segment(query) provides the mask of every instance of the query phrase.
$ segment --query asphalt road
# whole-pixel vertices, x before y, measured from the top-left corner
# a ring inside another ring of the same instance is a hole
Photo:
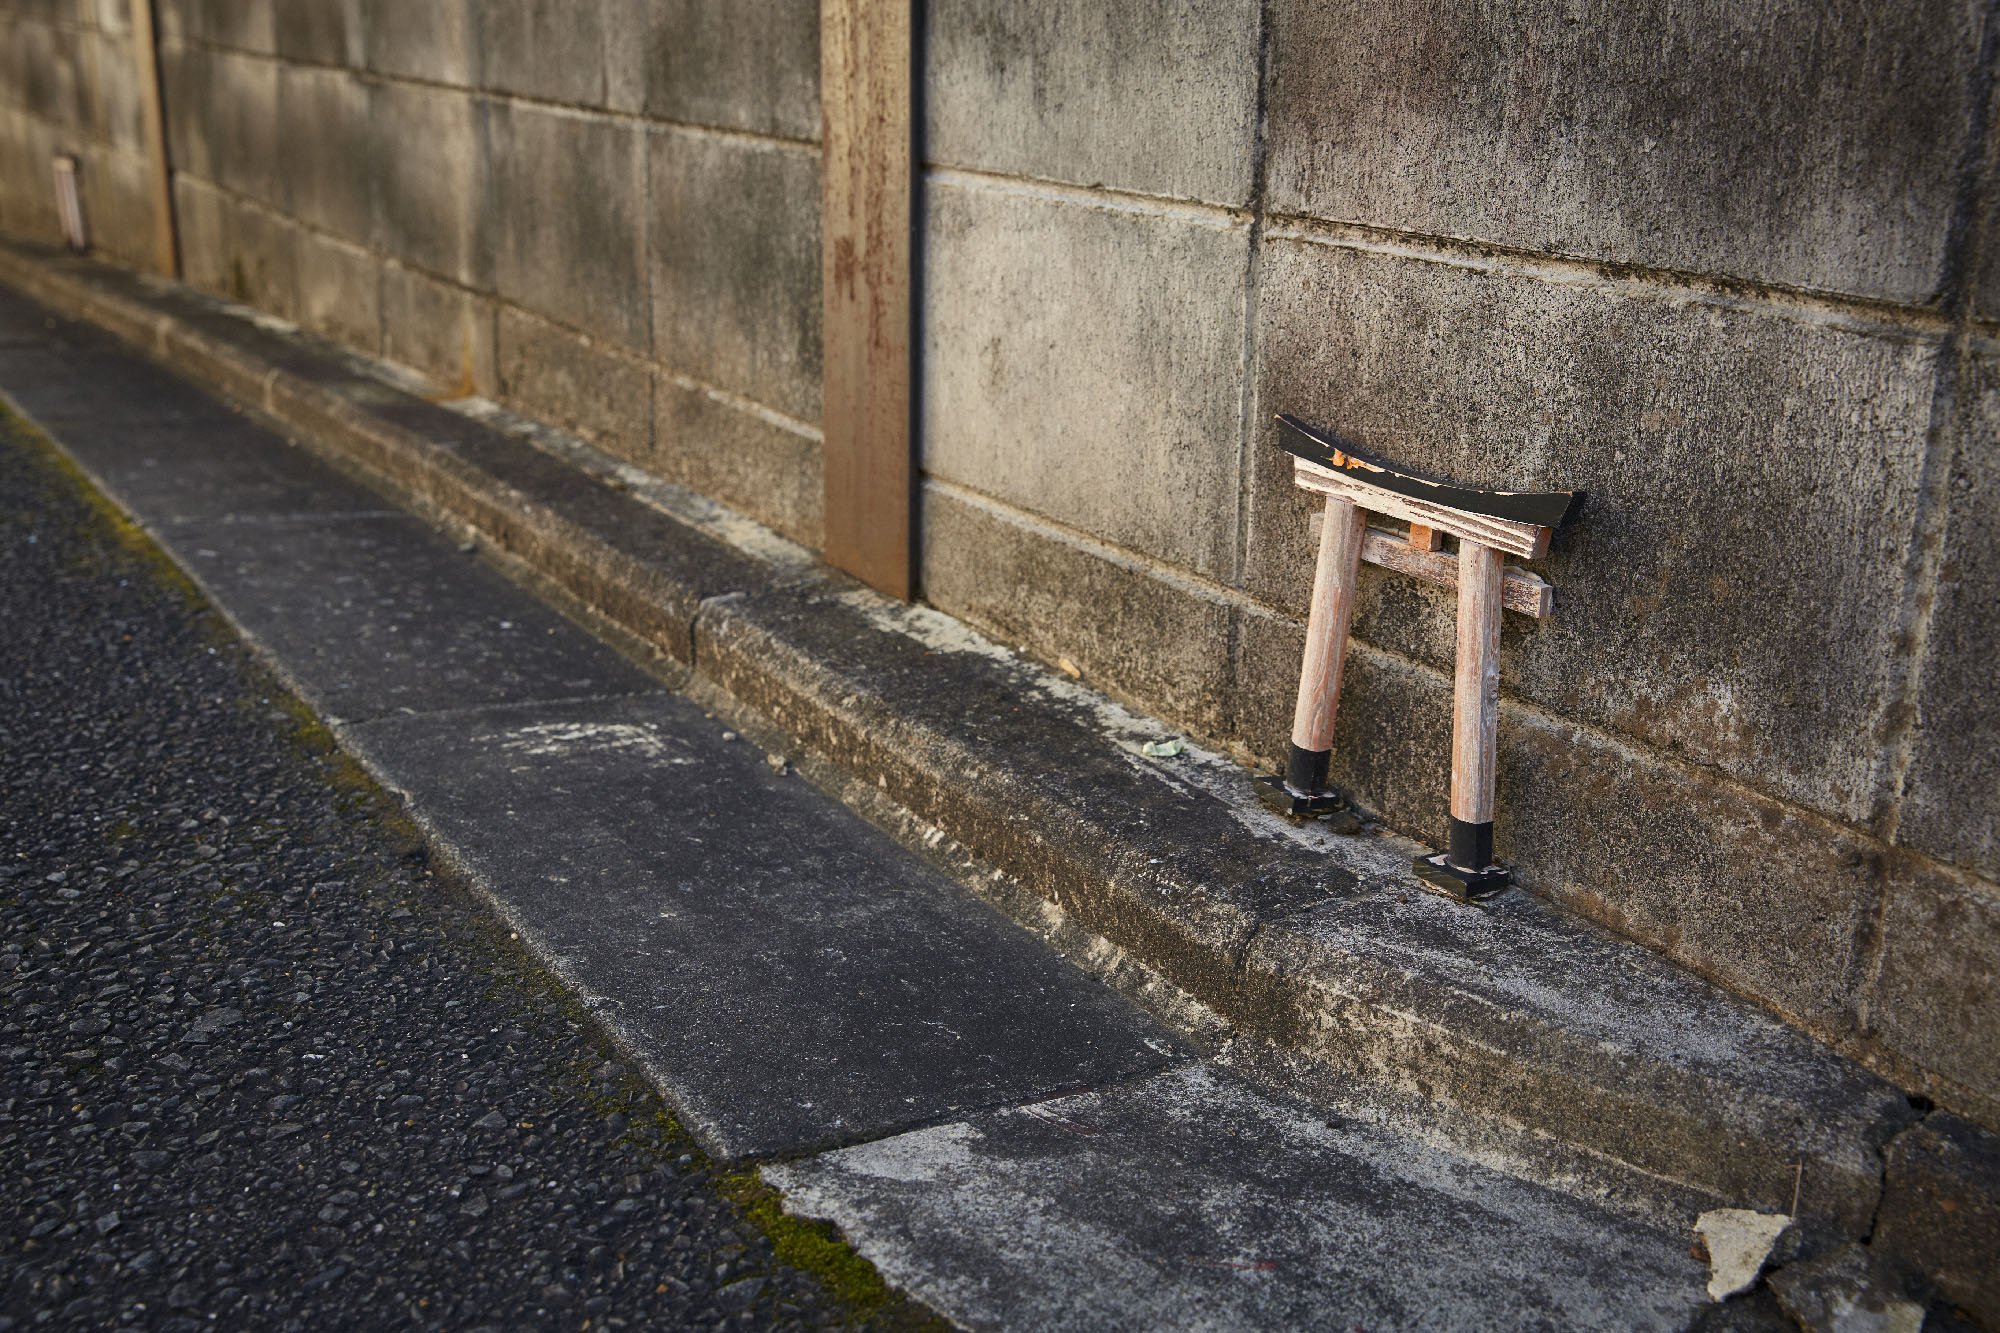
[[[783,1219],[755,1180],[713,1168],[563,993],[445,870],[431,866],[411,826],[146,542],[116,524],[13,418],[0,415],[0,1330],[21,1328],[552,1328],[905,1326],[925,1320],[826,1235]]]

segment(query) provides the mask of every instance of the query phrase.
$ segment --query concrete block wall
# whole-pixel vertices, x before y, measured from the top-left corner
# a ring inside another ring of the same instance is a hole
[[[153,217],[128,0],[0,0],[0,231],[51,243],[62,240],[54,193],[53,160],[57,154],[75,155],[81,163],[80,188],[92,241],[101,251],[131,264],[149,263],[153,252]]]
[[[819,541],[819,201],[818,8],[807,0],[428,0],[156,0],[186,280],[422,372],[445,394],[483,394],[575,430],[629,460],[705,491],[814,546]]]
[[[925,4],[924,573],[928,598],[1252,761],[1274,763],[1287,738],[1317,526],[1267,423],[1291,410],[1408,464],[1475,482],[1589,491],[1582,522],[1538,568],[1558,587],[1554,622],[1505,626],[1499,839],[1525,883],[1751,996],[1920,1091],[2000,1126],[2000,721],[1992,662],[2000,651],[1999,292],[1989,214],[1992,73],[1983,2],[1936,0],[1893,6],[1724,3],[1451,7],[1406,0],[1250,0],[1206,5],[1034,0],[1009,6]],[[1451,593],[1366,569],[1336,751],[1337,776],[1397,828],[1435,839],[1446,812],[1454,604]]]
[[[1916,0],[1900,7],[1777,0],[1453,8],[1405,0],[1026,0],[991,6],[922,2],[919,374],[926,598],[1253,763],[1273,763],[1287,737],[1315,528],[1267,423],[1295,411],[1405,462],[1480,483],[1586,489],[1584,520],[1539,567],[1558,587],[1554,622],[1505,626],[1499,835],[1523,882],[1688,964],[1963,1113],[2000,1128],[2000,712],[1992,701],[2000,606],[2000,231],[1991,223],[1993,55],[1986,0]],[[786,0],[157,0],[182,246],[189,280],[420,370],[446,392],[496,396],[818,545],[820,388],[818,4]],[[1453,608],[1450,594],[1366,569],[1336,754],[1338,777],[1397,829],[1435,837],[1445,816]],[[49,236],[48,152],[67,133],[122,162],[136,139],[114,79],[125,0],[0,0],[0,229]]]

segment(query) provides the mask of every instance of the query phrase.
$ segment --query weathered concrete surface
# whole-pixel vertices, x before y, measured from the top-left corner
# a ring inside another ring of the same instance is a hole
[[[139,154],[144,148],[142,108],[137,79],[133,75],[136,59],[130,38],[98,33],[89,34],[85,39],[86,119],[94,133],[113,147]]]
[[[1883,1333],[1921,1333],[1926,1313],[1923,1307],[1908,1299],[1901,1278],[1868,1249],[1851,1244],[1828,1253],[1787,1266],[1774,1273],[1768,1282],[1782,1310],[1803,1333],[1847,1333],[1851,1330],[1879,1330]]]
[[[386,81],[371,89],[372,141],[363,165],[375,180],[373,245],[398,260],[471,286],[489,286],[493,277],[495,220],[487,204],[488,160],[483,105],[462,93]]]
[[[1247,229],[1218,215],[1137,210],[960,180],[928,182],[921,398],[926,471],[1113,542],[1212,575],[1226,571],[1234,555]]]
[[[546,1326],[716,1327],[725,1322],[776,1330],[933,1327],[899,1299],[875,1313],[830,1301],[814,1278],[776,1259],[767,1235],[598,1025],[553,999],[561,985],[454,877],[442,874],[393,801],[302,720],[304,707],[204,601],[171,584],[163,560],[112,524],[25,422],[0,419],[0,708],[0,827],[0,1005],[7,1049],[0,1071],[10,1169],[0,1179],[6,1260],[0,1267],[0,1321],[78,1328],[376,1327],[403,1318],[451,1328],[524,1321]]]
[[[341,721],[527,699],[627,693],[650,686],[650,679],[467,556],[454,571],[426,558],[441,542],[424,524],[400,515],[290,521],[232,541],[221,524],[190,521],[164,531],[167,544],[251,634],[268,645],[327,717]]]
[[[822,540],[823,480],[819,437],[745,410],[742,404],[663,374],[655,379],[653,440],[644,462],[649,471],[730,506],[802,544],[817,550]]]
[[[89,152],[84,161],[83,188],[88,204],[88,222],[94,247],[123,262],[146,265],[154,253],[154,225],[150,162],[136,154],[110,150]]]
[[[1580,16],[1550,2],[1473,13],[1403,0],[1384,6],[1345,0],[1281,0],[1272,7],[1269,198],[1273,210],[1442,236],[1915,303],[1930,301],[1943,283],[1946,239],[1972,107],[1982,6],[1969,0],[1835,10],[1796,2],[1748,9],[1723,0],[1684,4],[1658,0]]]
[[[198,179],[183,175],[176,177],[177,220],[186,257],[183,270],[190,285],[281,318],[295,318],[299,312],[298,227],[277,213],[203,184]]]
[[[272,204],[281,199],[279,147],[279,66],[270,61],[226,51],[186,46],[167,46],[160,52],[170,154],[180,181],[192,176]]]
[[[935,164],[1238,206],[1250,198],[1256,150],[1260,15],[1255,0],[1229,0],[1220,4],[1173,3],[1141,13],[1115,0],[1047,0],[999,7],[932,2],[923,4],[925,150]]]
[[[169,422],[153,422],[119,413],[42,419],[63,432],[64,447],[130,509],[158,524],[201,522],[205,525],[277,515],[330,515],[388,517],[401,512],[382,496],[295,449],[274,449],[270,430],[219,408],[215,413]],[[18,365],[10,358],[0,361],[0,373],[12,378]]]
[[[61,241],[61,231],[51,191],[41,189],[41,175],[56,148],[57,137],[53,126],[16,108],[0,109],[0,153],[4,151],[7,180],[0,188],[0,205],[8,232],[25,240],[47,244]]]
[[[1158,580],[1144,564],[1106,548],[1088,550],[1037,520],[972,494],[932,484],[925,492],[923,507],[923,584],[927,601],[979,626],[1003,643],[1022,647],[1043,660],[1070,660],[1084,680],[1214,735],[1229,734],[1238,707],[1230,653],[1234,616],[1231,607]]]
[[[1320,904],[1404,892],[1408,847],[1291,829],[1254,806],[1234,765],[1195,752],[1168,766],[1138,755],[1159,728],[1060,678],[1031,668],[935,612],[894,607],[842,583],[788,573],[780,586],[761,585],[739,555],[731,571],[691,549],[727,550],[690,532],[661,542],[668,561],[647,584],[639,572],[658,557],[623,555],[610,541],[631,498],[597,488],[599,519],[566,518],[528,469],[496,474],[454,433],[431,445],[394,423],[446,412],[330,370],[317,371],[297,343],[242,323],[235,337],[193,331],[227,319],[187,296],[158,295],[113,274],[82,281],[90,265],[12,266],[9,271],[164,346],[198,372],[253,387],[292,430],[384,473],[432,510],[468,524],[604,619],[700,670],[707,684],[799,742],[799,753],[840,780],[873,786],[936,836],[973,849],[1026,893],[1057,903],[1070,920],[1145,961],[1161,978],[1250,1028],[1281,1018],[1279,1037],[1324,1055],[1327,1028],[1286,1018],[1265,988],[1283,984],[1275,968],[1244,974],[1250,944],[1284,920]],[[1463,1115],[1500,1114],[1530,1096],[1534,1122],[1592,1152],[1618,1158],[1684,1142],[1704,1123],[1699,1152],[1672,1165],[1679,1177],[1711,1191],[1767,1186],[1772,1164],[1798,1161],[1803,1126],[1820,1126],[1808,1177],[1855,1181],[1854,1154],[1907,1118],[1900,1096],[1754,1011],[1688,978],[1683,1036],[1712,1059],[1693,1068],[1646,1037],[1577,1065],[1591,1092],[1553,1085],[1539,1053],[1602,1044],[1596,1028],[1575,1028],[1559,997],[1617,993],[1666,965],[1646,950],[1573,925],[1597,962],[1544,976],[1529,966],[1538,930],[1518,930],[1507,947],[1530,952],[1488,969],[1538,1001],[1512,1022],[1491,1023],[1467,1009],[1464,978],[1445,972],[1391,986],[1364,956],[1352,975],[1374,1027],[1340,1056],[1351,1069],[1401,1016],[1419,1015],[1442,1039],[1401,1043],[1396,1062],[1411,1079],[1464,1096]],[[679,587],[680,620],[640,621],[634,603],[656,602]],[[1854,1211],[1872,1176],[1828,1194],[1835,1215]],[[1469,1077],[1498,1059],[1526,1084]],[[1797,1043],[1788,1062],[1775,1061],[1762,1032]],[[1655,1017],[1643,1005],[1620,1014],[1642,1029]],[[1339,950],[1327,950],[1313,964],[1339,968]]]
[[[2000,1126],[2000,902],[1989,885],[1909,858],[1894,857],[1885,866],[1876,972],[1866,998],[1867,1035],[1915,1069],[1910,1078],[1947,1104]]]
[[[1970,869],[1990,880],[2000,879],[2000,709],[1993,704],[1994,632],[2000,616],[2000,482],[2000,359],[1991,345],[1981,345],[1960,385],[1968,406],[1951,467],[1947,513],[1934,602],[1927,626],[1911,766],[1903,785],[1898,840]]]
[[[360,68],[365,64],[362,0],[271,0],[275,49],[280,57],[319,64]]]
[[[487,207],[493,214],[497,295],[586,332],[644,351],[650,344],[645,249],[644,132],[628,124],[514,103],[495,103],[487,112],[491,171]]]
[[[478,50],[471,0],[435,0],[416,6],[404,0],[362,0],[362,27],[365,66],[373,72],[470,88],[476,80]]]
[[[1877,1181],[1872,1148],[1909,1117],[1903,1098],[1769,1017],[1739,1005],[1655,956],[1522,898],[1508,929],[1410,888],[1406,847],[1288,832],[1258,812],[1234,766],[1212,760],[1169,768],[1133,758],[1140,740],[1160,733],[962,637],[965,632],[872,606],[858,595],[802,587],[712,605],[695,627],[702,674],[831,762],[875,784],[895,801],[1225,1016],[1317,1058],[1339,1085],[1355,1074],[1414,1089],[1472,1114],[1497,1115],[1741,1203],[1776,1206],[1790,1199],[1793,1162],[1809,1157],[1814,1212],[1860,1227],[1872,1209]],[[1386,911],[1401,923],[1360,939],[1317,923]],[[1417,951],[1389,961],[1376,936]],[[1506,998],[1479,991],[1472,959]],[[1450,938],[1425,953],[1424,930]]]
[[[816,0],[739,0],[723,6],[708,0],[642,0],[646,22],[645,113],[661,119],[813,141],[820,139],[819,74],[820,7]]]
[[[1940,1113],[1893,1141],[1886,1154],[1885,1192],[1870,1248],[1925,1272],[1945,1298],[1990,1322],[2000,1315],[2000,1139],[1956,1117]]]
[[[1503,702],[1496,834],[1500,849],[1536,891],[1646,943],[1732,989],[1755,996],[1830,1041],[1852,1040],[1863,932],[1872,920],[1879,846],[1836,824],[1714,780],[1708,773],[1661,759],[1609,736]],[[1452,706],[1450,677],[1380,650],[1357,646],[1350,653],[1334,750],[1335,777],[1365,808],[1405,812],[1405,826],[1420,840],[1442,839],[1445,825]],[[1297,671],[1304,634],[1298,623],[1246,612],[1239,625],[1243,672],[1273,678]],[[1246,696],[1241,722],[1260,754],[1279,755],[1290,727],[1290,702],[1270,689]]]
[[[75,419],[172,424],[187,422],[216,423],[223,420],[210,396],[179,377],[155,365],[134,359],[128,350],[95,329],[63,320],[58,334],[44,342],[38,307],[19,299],[10,289],[0,301],[0,314],[10,331],[23,328],[34,330],[36,339],[5,347],[3,354],[9,371],[8,391],[25,412],[45,423],[57,424]],[[105,373],[115,367],[124,371],[114,379]]]
[[[648,134],[650,209],[648,227],[654,355],[665,368],[754,400],[799,420],[815,424],[820,416],[822,311],[819,154],[801,148],[667,129]]]
[[[1125,1003],[795,776],[781,773],[689,701],[661,694],[614,702],[536,706],[369,724],[351,738],[389,784],[409,793],[420,817],[491,890],[513,922],[584,991],[618,999],[612,1021],[671,1095],[704,1145],[725,1158],[796,1153],[1161,1068],[1175,1059],[1172,1040]]]
[[[605,448],[634,461],[646,458],[650,443],[653,373],[649,368],[594,341],[503,305],[497,315],[496,364],[500,389],[506,399],[533,414],[571,428]]]
[[[1588,284],[1555,285],[1476,263],[1427,262],[1342,246],[1272,238],[1263,255],[1259,405],[1248,561],[1251,590],[1291,608],[1301,607],[1312,564],[1304,524],[1310,505],[1290,482],[1290,459],[1271,443],[1270,412],[1294,411],[1404,463],[1476,484],[1585,490],[1585,514],[1540,568],[1558,589],[1555,620],[1503,629],[1502,676],[1506,689],[1569,718],[1628,735],[1668,756],[1715,768],[1788,800],[1857,824],[1874,816],[1881,787],[1883,664],[1889,660],[1932,398],[1935,345],[1885,328],[1801,320],[1730,303],[1681,301],[1649,288]],[[1356,612],[1358,637],[1449,667],[1453,616],[1427,588],[1400,580]],[[1282,689],[1280,681],[1245,680],[1248,690]]]
[[[241,0],[158,0],[158,17],[163,41],[170,43],[199,41],[218,47],[263,53],[275,51],[275,7],[265,3],[245,3]]]
[[[282,71],[279,88],[279,167],[285,211],[303,223],[363,244],[372,238],[377,171],[372,153],[377,140],[370,122],[370,88],[350,71],[286,66]]]
[[[1874,1079],[1827,1065],[1823,1050],[1774,1018],[1740,1015],[1719,1022],[1713,989],[1663,959],[1637,953],[1539,900],[1514,894],[1477,913],[1416,889],[1384,887],[1369,896],[1321,903],[1265,927],[1242,958],[1249,1008],[1262,1015],[1264,1028],[1344,1074],[1415,1092],[1418,1101],[1477,1110],[1570,1143],[1585,1144],[1667,1179],[1682,1180],[1742,1205],[1784,1212],[1798,1184],[1800,1213],[1860,1234],[1879,1197],[1879,1146],[1912,1116],[1899,1094]],[[1413,1058],[1412,1044],[1429,1047],[1429,1059]]]
[[[607,31],[607,10],[616,16],[615,0],[485,0],[477,14],[481,74],[484,85],[495,90],[581,106],[606,105],[606,55],[609,41],[634,42],[636,33]]]
[[[419,372],[453,396],[498,394],[496,314],[491,302],[468,291],[433,280],[398,264],[384,265],[382,281],[382,354],[386,359]]]
[[[299,291],[299,321],[303,326],[346,347],[374,356],[382,352],[382,313],[381,306],[383,266],[376,252],[312,232],[300,231],[297,240],[297,267]]]
[[[765,1170],[797,1213],[831,1219],[890,1279],[969,1328],[1203,1329],[1681,1329],[1704,1301],[1702,1265],[1688,1255],[1684,1233],[1636,1223],[1444,1152],[1427,1152],[1378,1129],[1264,1095],[1205,1065],[1132,1084],[993,1113]]]

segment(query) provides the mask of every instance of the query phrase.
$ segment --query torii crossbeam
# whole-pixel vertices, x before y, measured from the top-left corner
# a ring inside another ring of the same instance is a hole
[[[1462,900],[1479,900],[1505,889],[1510,877],[1493,852],[1500,625],[1503,607],[1541,619],[1551,614],[1552,589],[1534,574],[1504,566],[1507,555],[1531,560],[1545,555],[1554,531],[1572,518],[1582,502],[1581,492],[1524,493],[1463,487],[1420,476],[1357,450],[1288,414],[1279,414],[1279,445],[1294,456],[1295,484],[1326,498],[1289,759],[1284,777],[1260,779],[1260,793],[1270,806],[1295,819],[1337,814],[1352,821],[1345,795],[1327,785],[1328,767],[1360,561],[1364,560],[1458,589],[1458,604],[1449,825],[1445,849],[1417,858],[1412,867],[1427,885]],[[1366,526],[1370,511],[1405,521],[1411,527],[1406,541]],[[1444,536],[1458,540],[1457,556],[1441,550]]]

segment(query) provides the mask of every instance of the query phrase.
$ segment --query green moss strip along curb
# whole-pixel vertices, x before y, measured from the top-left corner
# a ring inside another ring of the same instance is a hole
[[[1475,911],[1407,889],[1407,852],[1380,838],[1337,843],[1291,833],[1253,808],[1239,772],[1196,752],[1166,765],[1137,756],[1141,720],[986,645],[936,614],[893,606],[822,570],[773,566],[598,481],[541,449],[393,387],[361,363],[186,292],[98,266],[0,247],[0,276],[270,416],[303,443],[435,519],[476,534],[528,581],[774,734],[831,783],[885,796],[918,842],[961,848],[993,878],[993,892],[1030,921],[1052,903],[1067,923],[1116,947],[1108,955],[1141,985],[1190,998],[1297,1063],[1322,1096],[1363,1083],[1417,1119],[1516,1153],[1572,1153],[1551,1171],[1577,1173],[1604,1159],[1734,1205],[1785,1209],[1803,1160],[1809,1210],[1861,1234],[1880,1196],[1881,1146],[1914,1117],[1901,1093],[1786,1026],[1646,951],[1518,893]]]

